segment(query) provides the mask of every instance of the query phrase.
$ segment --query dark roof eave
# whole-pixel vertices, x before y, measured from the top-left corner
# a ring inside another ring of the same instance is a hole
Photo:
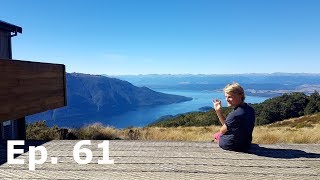
[[[15,32],[22,33],[22,28],[18,26],[8,23],[4,21],[0,20],[0,29],[7,30],[5,31]]]

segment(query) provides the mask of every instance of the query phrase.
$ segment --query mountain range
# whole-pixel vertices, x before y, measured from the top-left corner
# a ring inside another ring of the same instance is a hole
[[[111,76],[113,77],[128,81],[137,86],[146,86],[153,89],[169,89],[192,90],[210,90],[208,91],[216,90],[220,91],[224,88],[226,84],[233,82],[239,82],[246,90],[246,94],[250,95],[270,97],[281,95],[285,93],[296,92],[302,92],[308,94],[313,93],[315,90],[320,91],[320,74],[296,73],[273,73],[269,74],[257,73],[251,73],[247,74],[214,74],[210,75],[202,74],[159,74],[137,75],[125,75]]]
[[[273,97],[292,92],[302,92],[306,94],[312,94],[315,90],[320,91],[320,74],[289,73],[257,74],[243,74],[221,75],[204,75],[200,74],[196,75],[189,74],[177,75],[166,74],[162,75],[157,74],[143,75],[110,76],[102,75],[95,75],[76,73],[66,73],[67,99],[67,106],[65,107],[33,115],[27,117],[27,122],[32,122],[42,120],[46,120],[49,126],[56,124],[60,126],[69,126],[71,125],[76,127],[101,121],[102,120],[107,123],[109,117],[127,112],[144,109],[143,108],[182,102],[192,100],[192,98],[182,96],[166,94],[154,91],[162,89],[169,89],[203,91],[221,91],[226,84],[232,82],[239,82],[244,88],[247,95],[256,96]]]
[[[108,116],[118,114],[138,108],[155,106],[176,103],[192,100],[192,98],[176,95],[174,95],[157,92],[146,87],[137,87],[126,81],[114,78],[107,77],[99,75],[93,75],[77,73],[67,73],[66,76],[67,98],[67,106],[59,109],[52,110],[27,117],[27,121],[46,120],[50,124],[55,124],[52,122],[56,120],[63,121],[83,121],[97,117]],[[78,122],[74,122],[76,125]]]

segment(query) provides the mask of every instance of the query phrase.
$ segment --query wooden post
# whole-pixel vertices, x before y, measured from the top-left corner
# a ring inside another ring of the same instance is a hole
[[[9,27],[7,26],[11,27],[9,23],[9,25],[5,23],[3,22],[1,22],[0,37],[0,58],[11,59],[12,59],[12,50],[11,39],[12,35],[11,34],[11,30],[7,29]],[[26,124],[25,117],[20,118],[15,120],[11,120],[11,125],[10,123],[11,129],[11,137],[6,137],[9,139],[26,139]],[[0,139],[4,139],[2,130],[3,129],[3,125],[1,122],[0,131]],[[18,32],[13,32],[16,33]]]

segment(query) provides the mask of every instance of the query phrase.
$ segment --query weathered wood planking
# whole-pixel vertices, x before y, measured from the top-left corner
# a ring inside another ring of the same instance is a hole
[[[66,105],[66,88],[65,65],[59,64],[44,63],[4,59],[0,59],[0,122],[13,119],[17,119],[29,115],[61,107]]]
[[[102,140],[92,140],[90,144],[80,148],[88,148],[92,153],[93,157],[89,164],[78,164],[74,159],[74,147],[80,140],[56,140],[47,142],[41,141],[26,141],[23,149],[28,150],[30,146],[43,146],[47,149],[48,156],[47,160],[42,164],[36,166],[34,171],[29,170],[28,163],[30,152],[27,152],[17,157],[17,159],[24,159],[26,164],[8,164],[6,161],[7,147],[6,142],[0,141],[0,177],[10,179],[86,179],[90,180],[95,179],[162,179],[170,180],[185,179],[197,179],[201,180],[212,179],[295,179],[299,180],[304,179],[319,179],[320,175],[320,144],[284,144],[260,145],[252,149],[251,153],[242,153],[222,150],[216,143],[210,142],[182,142],[138,141],[110,141],[110,159],[114,159],[114,164],[98,164],[98,160],[100,160],[104,157],[102,148],[98,148],[98,144],[102,143]],[[58,159],[57,164],[52,164],[51,157],[55,157]],[[36,151],[36,159],[40,159],[40,152]],[[82,153],[80,157],[85,158],[85,153]]]

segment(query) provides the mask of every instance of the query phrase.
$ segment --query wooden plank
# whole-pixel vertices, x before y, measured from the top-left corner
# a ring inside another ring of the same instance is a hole
[[[0,122],[12,119],[16,119],[22,117],[33,114],[61,107],[66,105],[66,87],[65,66],[61,64],[56,64],[35,62],[16,60],[0,59]]]
[[[36,108],[35,105],[43,104],[48,105],[52,104],[50,103],[55,103],[61,101],[65,98],[64,97],[57,93],[51,93],[47,95],[49,96],[42,95],[44,96],[38,96],[41,98],[31,97],[31,96],[19,98],[13,98],[13,100],[8,102],[6,106],[6,107],[1,108],[3,109],[2,113],[9,113],[14,109],[18,110],[19,109],[23,109],[27,110],[29,108]],[[32,101],[33,103],[27,106],[16,106],[15,102],[12,101]]]
[[[252,154],[221,150],[216,143],[210,142],[167,142],[163,141],[159,142],[155,141],[110,141],[110,159],[114,159],[114,164],[98,164],[97,162],[104,156],[102,148],[98,148],[98,144],[103,140],[91,140],[92,145],[87,145],[81,148],[88,148],[92,153],[93,157],[89,164],[78,164],[74,159],[73,149],[80,140],[56,140],[53,141],[38,143],[30,141],[26,141],[27,146],[23,147],[28,150],[28,146],[40,145],[46,147],[48,155],[46,162],[40,165],[36,165],[35,171],[28,170],[28,163],[29,151],[16,158],[25,160],[25,164],[21,165],[15,164],[7,164],[4,160],[0,166],[0,177],[9,179],[22,177],[28,179],[49,179],[53,177],[57,179],[100,179],[104,178],[119,179],[222,179],[224,178],[231,179],[319,179],[320,169],[320,144],[287,144],[259,145],[262,149],[254,148]],[[0,147],[0,156],[6,156],[6,144]],[[280,151],[287,153],[279,157],[269,156],[268,153],[275,154]],[[57,164],[53,164],[50,157],[57,157]],[[40,159],[41,154],[38,150],[36,153],[36,159]],[[81,153],[81,159],[85,159],[85,154]],[[266,154],[260,154],[263,150]]]
[[[24,86],[29,87],[33,85],[35,84],[33,83],[38,83],[38,85],[44,85],[59,84],[59,86],[63,87],[64,83],[60,80],[64,77],[60,76],[62,77],[46,78],[38,78],[22,79],[12,78],[8,78],[4,80],[0,80],[0,88],[11,88],[13,89],[18,86]],[[34,82],[35,81],[37,82]]]
[[[44,110],[49,109],[53,109],[58,108],[64,106],[63,99],[64,101],[64,97],[56,98],[58,97],[51,97],[52,99],[49,98],[45,101],[41,100],[35,101],[33,101],[34,103],[28,106],[16,106],[6,107],[5,111],[4,111],[0,113],[0,117],[3,116],[11,116],[11,112],[16,112],[15,115],[17,117],[24,117],[26,113],[32,113],[30,114],[38,113],[39,109],[41,110],[42,109]]]
[[[62,83],[57,83],[56,86],[51,86],[51,84],[39,84],[36,86],[21,86],[19,87],[24,87],[24,89],[10,88],[7,89],[0,93],[0,96],[10,97],[11,96],[20,96],[29,95],[40,93],[39,96],[41,95],[45,95],[43,93],[49,92],[57,90],[63,91]],[[32,84],[31,82],[30,84]],[[38,97],[37,95],[36,97]]]

